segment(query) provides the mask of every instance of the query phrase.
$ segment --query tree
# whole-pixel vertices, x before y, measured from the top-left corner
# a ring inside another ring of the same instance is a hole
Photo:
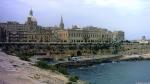
[[[113,54],[118,54],[118,52],[122,49],[121,44],[122,46],[122,42],[115,42],[112,44],[113,50]]]

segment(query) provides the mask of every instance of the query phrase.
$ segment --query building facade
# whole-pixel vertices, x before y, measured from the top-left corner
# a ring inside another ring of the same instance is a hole
[[[116,41],[124,41],[125,39],[125,35],[123,31],[114,31],[113,34],[113,40]]]
[[[107,30],[108,29],[103,29],[91,26],[82,28],[78,28],[77,26],[73,26],[73,28],[68,30],[69,36],[69,42],[74,43],[94,43],[92,42],[97,43],[109,43],[113,41],[112,36],[113,38],[113,36],[112,32]]]
[[[39,26],[37,21],[33,14],[33,12],[31,9],[27,18],[27,21],[23,24],[21,24],[17,22],[12,22],[0,23],[0,32],[2,32],[0,36],[0,41],[11,42],[55,42],[72,43],[110,43],[114,41],[123,41],[124,39],[124,32],[122,31],[118,31],[112,32],[106,29],[99,28],[91,26],[80,28],[76,26],[74,26],[70,29],[71,28],[67,29],[64,28],[64,23],[63,18],[61,15],[60,23],[58,27],[57,26],[53,27],[45,27]]]

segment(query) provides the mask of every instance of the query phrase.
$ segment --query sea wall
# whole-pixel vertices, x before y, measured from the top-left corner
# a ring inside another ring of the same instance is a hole
[[[14,55],[19,53],[23,53],[29,55],[27,54],[34,55],[44,55],[55,60],[62,60],[62,59],[74,56],[83,56],[87,57],[91,56],[95,55],[93,56],[114,55],[126,55],[139,54],[143,54],[150,53],[150,44],[146,44],[132,43],[123,43],[105,44],[91,44],[87,43],[87,44],[55,44],[40,45],[31,44],[33,45],[25,44],[20,44],[22,45],[17,44],[1,45],[2,49],[9,54],[14,54]]]

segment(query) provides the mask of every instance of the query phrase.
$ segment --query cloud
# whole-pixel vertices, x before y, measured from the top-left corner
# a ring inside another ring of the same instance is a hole
[[[150,1],[148,0],[16,0],[24,4],[28,5],[28,7],[35,9],[33,10],[38,10],[42,11],[43,10],[47,10],[49,9],[63,12],[66,11],[74,11],[72,10],[84,11],[84,9],[88,9],[90,8],[97,7],[98,10],[98,7],[105,8],[109,8],[115,10],[120,13],[124,14],[125,13],[133,13],[133,14],[137,12],[141,12],[143,9],[149,5],[150,5]]]
[[[24,4],[29,6],[29,7],[34,9],[35,10],[47,10],[48,8],[52,8],[50,9],[55,8],[56,8],[60,7],[60,3],[59,5],[58,0],[16,0]]]
[[[115,8],[119,10],[122,10],[131,11],[129,12],[133,11],[137,11],[142,10],[145,6],[145,1],[143,0],[85,0],[85,4],[90,5],[102,7],[111,7]]]

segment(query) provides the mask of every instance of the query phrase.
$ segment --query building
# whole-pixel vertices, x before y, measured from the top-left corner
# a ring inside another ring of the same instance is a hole
[[[55,42],[68,42],[68,31],[63,29],[58,29],[60,30],[53,30],[54,33],[55,31],[55,38],[57,38],[57,41]]]
[[[124,41],[125,40],[124,36],[125,38],[125,35],[123,31],[114,31],[113,34],[113,41],[119,41],[117,42]]]
[[[28,32],[36,32],[36,31],[38,28],[37,22],[35,17],[33,15],[33,11],[31,9],[27,18],[27,22],[26,20],[25,25],[27,26],[26,30],[27,28]]]
[[[149,42],[146,38],[145,36],[142,36],[141,40],[136,41],[139,42],[141,44],[148,44]]]
[[[0,27],[0,42],[6,42],[6,30],[4,28]]]
[[[26,25],[22,24],[17,23],[19,22],[11,21],[13,22],[8,21],[7,23],[0,23],[0,27],[4,29],[6,31],[5,34],[6,32],[6,37],[2,37],[5,38],[7,42],[20,42],[20,39],[23,38],[24,38],[21,34],[25,31],[26,27]]]
[[[1,38],[0,39],[1,42],[53,42],[70,43],[110,43],[114,41],[123,41],[124,39],[124,32],[122,31],[118,31],[112,32],[106,29],[91,26],[80,28],[76,26],[74,26],[70,29],[65,29],[64,24],[63,17],[61,16],[60,22],[59,26],[51,27],[45,27],[39,26],[37,21],[33,14],[33,12],[34,11],[30,10],[28,15],[27,20],[24,24],[21,24],[17,22],[13,21],[4,23],[0,23],[0,32],[2,32],[0,35]]]
[[[91,26],[82,28],[78,28],[77,26],[73,26],[73,28],[72,29],[68,29],[69,37],[69,42],[72,43],[86,43],[84,42],[91,43],[91,42],[98,43],[102,43],[107,42],[108,43],[112,42],[112,32],[107,30],[108,29],[103,29]]]

